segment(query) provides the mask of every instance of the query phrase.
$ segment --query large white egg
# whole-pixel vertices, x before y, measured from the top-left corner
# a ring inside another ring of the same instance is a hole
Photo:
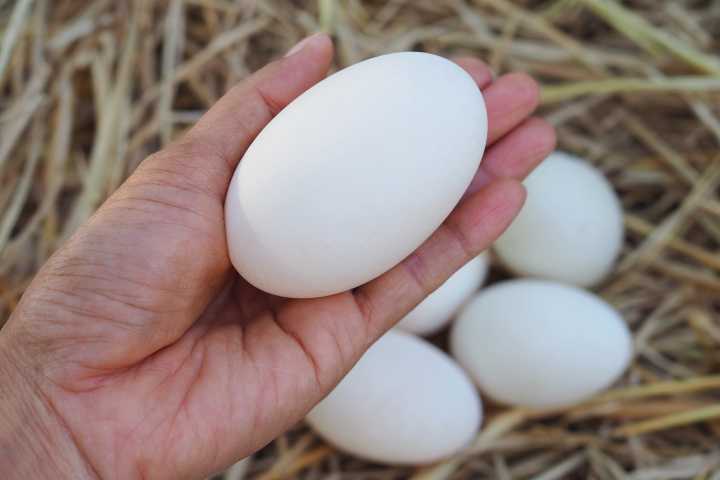
[[[419,304],[398,323],[397,327],[405,331],[419,335],[431,335],[446,326],[466,301],[475,293],[485,280],[489,264],[489,255],[485,252],[469,262],[455,273],[442,285]]]
[[[441,350],[421,338],[399,331],[390,331],[374,344],[335,389],[307,415],[307,420],[316,432],[340,449],[361,458],[388,464],[421,464],[433,462],[453,454],[468,444],[477,432],[482,417],[480,398],[471,381],[459,366]]]
[[[527,199],[520,213],[507,230],[495,243],[495,251],[506,266],[518,274],[551,279],[581,286],[590,286],[599,282],[610,272],[622,246],[623,236],[623,217],[621,205],[614,190],[604,175],[584,160],[562,152],[554,152],[526,179]]]
[[[462,311],[452,328],[450,342],[452,354],[474,379],[483,393],[501,403],[539,408],[564,406],[584,400],[613,383],[626,368],[632,356],[632,339],[626,324],[616,310],[597,296],[576,287],[550,281],[520,279],[497,284],[480,292]]]
[[[324,296],[359,286],[385,272],[417,248],[446,218],[471,182],[483,154],[487,130],[487,115],[482,95],[470,75],[453,62],[438,56],[415,52],[404,52],[375,57],[340,71],[312,87],[281,111],[260,133],[244,155],[230,183],[225,206],[227,237],[231,261],[240,274],[256,287],[276,295],[299,298]]]

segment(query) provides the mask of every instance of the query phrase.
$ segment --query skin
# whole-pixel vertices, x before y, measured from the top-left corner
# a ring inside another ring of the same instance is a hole
[[[319,299],[291,300],[265,295],[239,278],[229,263],[223,221],[224,196],[236,164],[255,136],[279,110],[326,75],[333,54],[330,38],[316,34],[297,51],[265,67],[227,93],[182,139],[144,160],[137,170],[41,269],[0,335],[0,469],[6,478],[202,478],[259,449],[298,421],[333,388],[364,352],[381,335],[467,261],[485,249],[502,233],[522,206],[525,193],[520,181],[555,147],[554,130],[542,120],[530,117],[538,102],[538,85],[524,74],[510,74],[493,80],[488,67],[474,58],[457,59],[483,90],[489,113],[489,144],[482,165],[463,200],[440,228],[408,258],[382,276],[354,290]]]

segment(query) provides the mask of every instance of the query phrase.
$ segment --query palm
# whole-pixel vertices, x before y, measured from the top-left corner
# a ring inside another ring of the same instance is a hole
[[[538,100],[533,82],[522,76],[505,76],[491,85],[488,69],[472,59],[460,61],[484,89],[490,117],[489,149],[469,193],[444,224],[422,247],[394,269],[356,290],[320,299],[286,300],[262,293],[231,272],[223,228],[223,196],[233,169],[245,148],[274,112],[323,76],[332,54],[327,41],[267,67],[221,100],[179,144],[147,160],[86,226],[49,263],[25,295],[8,332],[43,348],[25,352],[24,361],[58,366],[42,369],[47,382],[44,392],[88,461],[103,478],[139,476],[181,478],[205,475],[264,445],[299,419],[336,384],[370,344],[460,266],[489,245],[506,226],[522,204],[522,189],[514,179],[522,179],[554,146],[552,129],[537,119],[526,120]]]
[[[123,463],[132,458],[132,465],[150,478],[155,478],[161,471],[173,478],[183,478],[182,472],[208,472],[237,459],[238,451],[250,452],[265,443],[300,418],[340,376],[343,368],[357,355],[369,338],[335,338],[334,329],[321,327],[331,318],[323,318],[323,312],[330,312],[352,332],[362,328],[364,318],[353,305],[350,293],[319,301],[308,312],[313,318],[292,311],[298,306],[280,307],[273,313],[263,308],[269,300],[266,295],[244,285],[239,294],[232,294],[232,289],[243,283],[235,278],[211,308],[181,339],[120,374],[109,374],[100,388],[71,393],[61,390],[57,402],[63,415],[81,438],[92,438],[107,445],[124,445],[126,449],[114,452],[113,456]],[[304,346],[306,339],[316,339]]]

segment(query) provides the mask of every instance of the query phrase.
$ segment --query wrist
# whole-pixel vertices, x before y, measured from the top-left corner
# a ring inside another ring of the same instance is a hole
[[[72,437],[62,420],[55,413],[52,404],[42,393],[31,369],[23,369],[19,354],[14,356],[5,331],[0,333],[0,469],[3,473],[3,478],[8,480],[38,478],[76,479],[97,478],[84,460]]]

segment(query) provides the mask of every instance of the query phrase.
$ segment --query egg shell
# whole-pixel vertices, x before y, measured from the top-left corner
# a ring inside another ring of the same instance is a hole
[[[258,288],[280,296],[302,298],[323,296],[354,288],[382,274],[412,252],[442,223],[461,197],[474,176],[482,156],[487,133],[487,115],[481,92],[468,73],[451,61],[435,55],[416,52],[403,52],[377,57],[355,64],[319,82],[287,106],[263,129],[245,153],[231,180],[225,206],[227,238],[231,261],[241,276]]]
[[[374,344],[335,389],[307,415],[307,421],[316,432],[340,449],[361,458],[388,464],[423,464],[433,462],[453,454],[468,444],[477,432],[481,421],[481,404],[477,391],[469,378],[453,360],[438,348],[418,337],[401,331],[390,331]]]
[[[566,406],[586,399],[610,385],[623,373],[632,357],[632,338],[627,326],[617,311],[597,296],[576,287],[549,281],[529,279],[520,279],[500,283],[481,291],[462,311],[453,326],[450,337],[451,353],[480,386],[482,392],[500,403],[539,408]]]
[[[603,174],[586,161],[563,152],[554,152],[524,181],[527,192],[527,199],[520,213],[503,235],[496,241],[494,248],[503,264],[517,274],[550,279],[585,287],[595,285],[605,278],[610,271],[621,249],[623,238],[623,216],[620,202],[610,183]]]
[[[486,277],[489,265],[489,255],[485,252],[469,262],[452,275],[448,280],[419,304],[397,324],[397,328],[418,335],[432,335],[447,325],[453,317],[468,299],[479,289]]]

